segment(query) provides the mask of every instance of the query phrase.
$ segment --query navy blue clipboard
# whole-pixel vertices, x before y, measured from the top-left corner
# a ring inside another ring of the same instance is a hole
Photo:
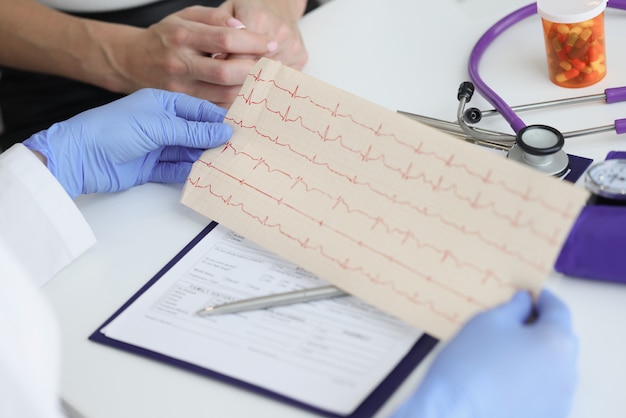
[[[572,183],[576,183],[579,178],[583,175],[585,171],[593,162],[593,160],[588,158],[574,155],[568,154],[569,162],[568,171],[563,179]]]
[[[202,367],[152,351],[107,337],[101,330],[126,309],[149,288],[155,283],[199,242],[217,226],[217,222],[212,222],[204,229],[170,261],[149,281],[96,330],[89,336],[89,340],[142,356],[212,378],[280,401],[318,414],[326,417],[363,418],[373,416],[415,368],[434,347],[438,340],[427,334],[422,335],[407,354],[377,387],[353,413],[345,416],[335,414],[295,400],[263,388]]]

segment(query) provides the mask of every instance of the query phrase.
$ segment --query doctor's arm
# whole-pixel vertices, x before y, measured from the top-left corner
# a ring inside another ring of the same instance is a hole
[[[205,101],[180,94],[154,90],[142,90],[116,102],[85,112],[34,135],[23,143],[19,143],[0,154],[0,300],[0,407],[3,416],[20,417],[62,418],[59,404],[60,360],[59,332],[52,310],[37,289],[56,273],[86,251],[95,241],[92,231],[71,199],[79,194],[122,190],[147,181],[180,182],[185,181],[192,161],[204,149],[220,145],[231,137],[231,127],[222,123],[225,111]],[[35,155],[39,156],[47,165],[42,164]]]
[[[120,191],[147,182],[181,183],[185,181],[192,164],[205,149],[221,145],[233,135],[231,127],[223,123],[225,110],[203,100],[177,93],[148,89],[144,89],[110,104],[87,111],[38,133],[22,143],[15,145],[0,155],[0,236],[12,250],[12,257],[18,260],[36,285],[40,285],[95,243],[94,235],[72,200],[80,194]],[[34,152],[46,165],[36,159]]]
[[[526,292],[519,292],[509,302],[475,316],[446,344],[429,369],[422,383],[417,389],[394,414],[393,418],[419,417],[424,418],[567,418],[577,382],[576,364],[578,344],[573,332],[569,310],[564,303],[548,290],[544,290],[539,297],[535,308],[537,317],[532,323],[526,323],[533,310],[531,296]]]

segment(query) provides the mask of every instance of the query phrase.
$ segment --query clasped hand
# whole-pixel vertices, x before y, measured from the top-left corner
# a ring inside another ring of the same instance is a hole
[[[89,110],[63,122],[57,123],[25,140],[23,145],[44,155],[49,169],[72,198],[82,194],[119,191],[148,182],[181,183],[185,181],[193,164],[205,149],[223,145],[232,135],[232,128],[223,122],[226,110],[206,101],[182,94],[150,89],[144,89],[126,97],[98,108]]]
[[[124,42],[110,45],[106,48],[116,67],[122,70],[114,83],[106,85],[108,89],[128,93],[142,87],[152,87],[185,93],[208,100],[225,108],[232,104],[246,77],[260,57],[268,57],[300,70],[308,58],[297,24],[306,4],[304,0],[243,0],[227,0],[218,8],[192,6],[171,15],[145,29],[134,28]],[[210,59],[217,55],[222,59]]]

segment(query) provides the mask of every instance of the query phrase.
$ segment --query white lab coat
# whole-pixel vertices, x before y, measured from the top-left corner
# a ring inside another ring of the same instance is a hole
[[[0,155],[0,415],[4,417],[45,418],[62,416],[59,400],[60,372],[60,343],[58,326],[50,306],[37,288],[95,243],[93,233],[78,209],[62,187],[33,153],[21,144],[17,144]]]

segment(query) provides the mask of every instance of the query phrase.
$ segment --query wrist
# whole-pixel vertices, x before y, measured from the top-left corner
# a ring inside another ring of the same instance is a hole
[[[307,6],[307,0],[293,0],[291,1],[292,2],[288,1],[286,2],[290,4],[292,11],[292,17],[297,20],[301,18],[304,14],[306,10]]]
[[[30,149],[31,152],[46,166],[47,166],[47,159],[41,152],[34,150]]]
[[[82,177],[80,168],[82,164],[81,158],[76,158],[76,153],[72,151],[71,143],[73,143],[70,130],[65,126],[65,122],[61,122],[53,125],[47,130],[41,131],[33,135],[22,143],[27,148],[44,163],[50,172],[63,187],[73,200],[82,193]],[[63,149],[59,150],[57,146],[63,144]]]
[[[135,82],[129,70],[135,63],[130,62],[130,57],[133,53],[128,51],[133,45],[141,44],[140,35],[145,29],[126,25],[84,20],[84,31],[85,37],[92,46],[89,52],[85,52],[85,57],[80,76],[81,80],[112,92],[129,94],[143,87]]]
[[[285,6],[289,8],[289,16],[296,21],[300,19],[304,14],[306,10],[307,4],[307,0],[287,0],[282,3],[286,3]]]

